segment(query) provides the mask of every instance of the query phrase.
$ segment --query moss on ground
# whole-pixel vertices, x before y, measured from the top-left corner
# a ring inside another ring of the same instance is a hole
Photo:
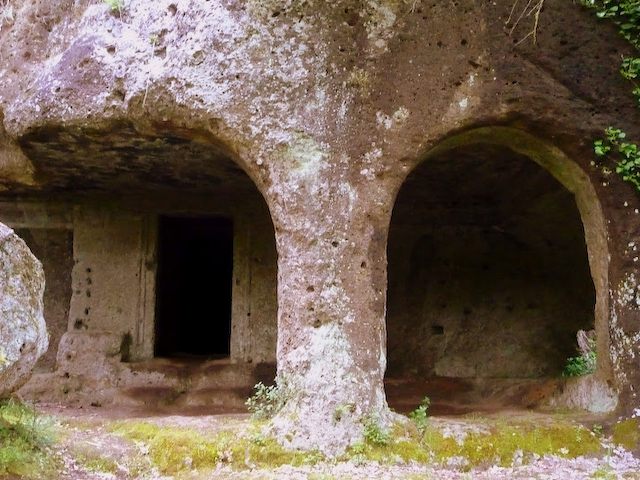
[[[220,459],[220,449],[218,443],[191,429],[166,427],[162,428],[149,423],[137,422],[133,423],[121,423],[114,427],[114,432],[132,440],[144,443],[148,446],[148,455],[153,464],[164,474],[175,474],[185,470],[198,469],[212,469],[217,465]]]
[[[634,450],[640,447],[640,418],[630,418],[614,425],[613,430],[613,439],[614,443],[618,444],[629,450]]]
[[[227,430],[208,435],[203,434],[193,429],[176,427],[161,427],[145,422],[127,423],[122,422],[112,428],[114,432],[132,440],[142,442],[148,446],[149,457],[153,463],[162,473],[173,474],[192,469],[202,470],[213,469],[219,463],[226,463],[238,468],[270,468],[286,465],[297,466],[316,463],[325,457],[315,452],[305,452],[289,451],[282,448],[274,438],[264,436],[260,432],[262,424],[254,423],[250,431],[244,433]]]
[[[524,464],[543,455],[552,454],[568,458],[600,453],[601,449],[598,436],[584,427],[565,419],[542,421],[537,417],[509,420],[498,420],[475,416],[455,424],[462,428],[440,427],[429,418],[420,429],[410,421],[396,424],[391,428],[366,435],[361,442],[350,448],[338,461],[366,462],[373,461],[383,464],[395,464],[405,462],[439,465],[451,465],[464,470],[493,465],[510,466]],[[209,433],[197,429],[174,426],[159,426],[152,423],[136,421],[118,421],[107,427],[111,432],[140,446],[146,460],[162,474],[180,478],[200,472],[204,474],[223,463],[237,469],[268,469],[286,465],[311,465],[328,460],[318,451],[305,452],[284,450],[273,437],[265,434],[265,422],[228,425],[217,431]],[[86,458],[83,463],[88,470],[115,473],[115,466],[98,458]],[[624,424],[620,431],[631,428]]]
[[[454,457],[466,458],[466,465],[470,467],[495,464],[505,467],[511,466],[516,462],[526,463],[530,459],[549,454],[570,458],[599,452],[601,447],[598,439],[593,433],[581,426],[569,423],[558,423],[551,425],[539,425],[532,421],[489,426],[489,433],[470,433],[460,442],[450,437],[446,439],[442,433],[434,429],[429,429],[425,434],[425,448],[437,462],[444,463]]]
[[[348,452],[344,459],[352,458],[390,463],[415,461],[421,463],[433,463],[445,465],[453,462],[460,467],[468,469],[479,466],[498,465],[508,467],[516,463],[526,463],[535,458],[550,454],[571,458],[600,452],[601,448],[597,435],[580,425],[565,421],[558,421],[545,425],[533,420],[505,421],[493,421],[479,417],[468,420],[468,424],[482,426],[482,429],[455,436],[448,436],[434,426],[429,426],[421,433],[415,428],[395,424],[389,443],[382,445],[367,441],[353,446]]]

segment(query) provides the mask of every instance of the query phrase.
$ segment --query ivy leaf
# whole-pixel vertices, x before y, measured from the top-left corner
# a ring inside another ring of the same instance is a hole
[[[596,140],[594,143],[594,151],[597,156],[603,156],[607,154],[611,149],[610,145],[603,144],[603,140]]]

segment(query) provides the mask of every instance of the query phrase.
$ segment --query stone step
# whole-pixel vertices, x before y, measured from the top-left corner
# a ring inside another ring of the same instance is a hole
[[[201,389],[230,388],[229,387],[252,387],[259,382],[269,384],[273,383],[276,372],[275,364],[229,364],[225,365],[210,363],[204,363],[202,367],[193,372],[190,377],[192,388],[196,390]]]
[[[245,405],[246,399],[252,394],[252,389],[248,387],[240,388],[229,388],[207,389],[192,391],[181,391],[169,388],[147,387],[134,387],[118,390],[113,401],[115,405],[157,408],[170,407],[202,407],[213,408],[221,412],[232,413],[242,413],[247,411]]]
[[[118,390],[113,402],[119,405],[160,407],[164,406],[215,407],[230,412],[246,412],[244,403],[253,392],[253,386],[259,382],[271,384],[276,373],[275,364],[265,364],[234,363],[216,360],[204,362],[178,361],[163,359],[155,359],[144,362],[126,364],[121,373],[118,383]]]

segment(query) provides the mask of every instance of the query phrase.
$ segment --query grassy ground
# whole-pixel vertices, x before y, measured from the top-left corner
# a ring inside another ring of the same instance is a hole
[[[373,418],[366,421],[364,438],[339,459],[328,459],[318,452],[292,452],[283,450],[268,433],[267,422],[251,420],[248,416],[154,416],[146,418],[124,418],[105,409],[95,409],[91,412],[70,410],[43,414],[14,402],[0,404],[0,477],[34,479],[90,479],[193,478],[286,478],[325,479],[377,478],[384,472],[397,472],[382,475],[388,478],[478,478],[491,469],[517,469],[551,460],[569,465],[572,459],[590,459],[587,476],[575,478],[620,478],[640,480],[633,467],[626,473],[615,472],[607,458],[618,443],[629,449],[638,449],[638,422],[634,419],[605,428],[598,424],[584,425],[574,421],[572,415],[546,415],[530,414],[504,415],[494,418],[475,415],[452,418],[430,418],[425,414],[395,425],[390,429],[382,429]],[[517,478],[495,474],[493,478]]]
[[[13,400],[8,400],[0,403],[0,476],[6,477],[39,478],[46,478],[55,474],[62,467],[56,457],[54,443],[57,434],[52,422],[49,418],[39,415],[35,409],[25,406]]]

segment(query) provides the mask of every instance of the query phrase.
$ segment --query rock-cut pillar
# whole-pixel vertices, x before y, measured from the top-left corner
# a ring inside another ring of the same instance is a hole
[[[365,209],[357,191],[346,181],[329,179],[314,181],[300,176],[270,189],[271,194],[279,188],[272,204],[278,254],[278,381],[286,397],[286,404],[274,420],[275,431],[282,444],[287,448],[317,449],[331,456],[341,454],[347,446],[362,439],[364,418],[379,422],[381,427],[389,426],[391,417],[386,400],[383,383],[386,361],[385,303],[386,299],[386,220]]]

